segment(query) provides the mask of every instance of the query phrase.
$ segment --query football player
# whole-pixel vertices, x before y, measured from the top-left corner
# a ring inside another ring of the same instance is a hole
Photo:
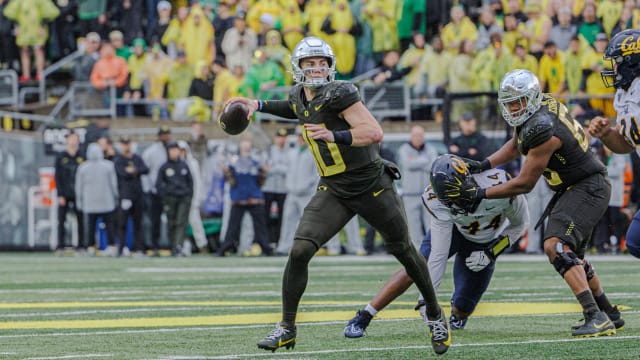
[[[288,100],[265,101],[242,98],[229,99],[229,103],[240,101],[250,108],[249,116],[256,110],[300,121],[303,138],[308,143],[321,178],[316,192],[305,209],[298,226],[283,277],[283,309],[282,320],[271,333],[257,344],[259,348],[274,351],[281,347],[292,348],[296,341],[295,321],[299,302],[307,284],[309,262],[319,248],[326,243],[356,214],[361,216],[379,231],[385,242],[386,249],[401,262],[425,298],[432,346],[436,353],[441,354],[447,351],[451,341],[445,315],[437,301],[425,260],[410,242],[405,213],[402,202],[393,185],[393,180],[400,177],[396,164],[384,162],[379,155],[379,144],[382,139],[382,128],[364,105],[355,86],[350,82],[334,80],[336,61],[333,51],[325,41],[315,37],[307,37],[300,41],[293,50],[291,60],[295,84],[290,91]]]
[[[468,203],[458,197],[451,197],[446,190],[453,184],[474,180],[479,186],[488,187],[507,181],[507,175],[503,170],[495,169],[471,175],[463,159],[453,154],[445,154],[438,157],[431,166],[430,183],[421,197],[425,206],[432,215],[431,229],[421,247],[421,253],[427,259],[434,286],[437,290],[444,275],[448,258],[455,255],[453,274],[454,280],[454,291],[451,301],[451,315],[449,319],[450,328],[454,330],[463,329],[489,284],[494,271],[496,258],[518,240],[528,224],[528,209],[524,194],[512,198],[485,200],[475,204]],[[364,336],[364,331],[375,314],[408,289],[413,283],[404,270],[400,270],[391,277],[371,302],[348,323],[344,331],[345,337],[356,338]],[[418,307],[422,314],[424,302],[420,301]]]
[[[608,207],[611,187],[606,177],[606,168],[589,149],[587,137],[581,125],[573,119],[564,105],[549,95],[541,92],[539,82],[534,74],[526,70],[516,69],[506,74],[501,81],[498,92],[498,99],[504,119],[515,129],[512,138],[500,149],[481,162],[469,161],[472,172],[485,170],[515,160],[523,154],[526,158],[519,175],[499,185],[486,188],[471,182],[463,183],[448,189],[450,196],[458,196],[470,202],[478,202],[484,199],[508,198],[531,192],[540,176],[544,176],[554,194],[538,224],[548,215],[548,224],[544,232],[544,251],[550,262],[572,290],[583,309],[584,324],[573,328],[572,336],[589,337],[614,334],[624,323],[617,308],[612,306],[601,286],[593,266],[585,259],[585,251],[589,243],[593,229]]]
[[[616,125],[612,128],[608,119],[604,117],[595,117],[590,123],[588,131],[592,136],[597,137],[610,149],[616,153],[630,153],[634,150],[640,154],[640,81],[637,80],[640,75],[640,29],[630,29],[618,33],[611,39],[605,52],[604,59],[611,61],[612,70],[605,70],[600,73],[607,88],[612,86],[617,88],[614,99],[614,107],[617,113]],[[640,212],[636,212],[626,234],[626,243],[629,253],[640,258]]]

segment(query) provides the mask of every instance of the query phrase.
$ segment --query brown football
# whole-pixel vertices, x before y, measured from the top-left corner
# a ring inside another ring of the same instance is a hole
[[[219,125],[227,134],[234,135],[240,134],[248,127],[250,120],[248,117],[249,111],[248,107],[244,104],[240,102],[234,102],[229,104],[228,104],[220,115],[218,121]]]

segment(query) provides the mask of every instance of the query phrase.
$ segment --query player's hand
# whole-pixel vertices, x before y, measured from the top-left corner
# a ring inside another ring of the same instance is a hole
[[[461,183],[447,182],[446,184],[447,190],[445,191],[445,195],[454,201],[457,206],[470,213],[475,212],[480,202],[485,196],[485,189],[480,188],[472,178],[469,178]]]
[[[224,110],[228,105],[232,103],[239,102],[245,105],[246,105],[249,110],[248,118],[251,118],[252,114],[258,109],[258,104],[257,100],[241,97],[235,97],[228,99],[223,108]]]
[[[473,251],[470,256],[466,258],[465,262],[467,267],[474,272],[478,272],[486,268],[492,261],[488,255],[484,251],[481,250],[477,251]]]
[[[304,124],[304,128],[307,134],[307,136],[315,140],[324,140],[327,142],[335,142],[335,138],[333,132],[325,127],[321,125],[317,124],[308,123]]]
[[[460,158],[466,163],[469,170],[472,174],[474,174],[482,172],[491,168],[491,165],[488,159],[486,159],[482,161],[478,161],[462,157]]]
[[[603,117],[599,116],[594,117],[589,124],[588,132],[591,136],[600,138],[606,135],[611,130],[611,126],[608,118]]]

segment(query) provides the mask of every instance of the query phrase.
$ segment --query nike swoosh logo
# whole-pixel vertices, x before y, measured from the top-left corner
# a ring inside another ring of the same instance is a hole
[[[496,207],[488,207],[484,209],[487,211],[489,211],[495,208]]]
[[[609,321],[605,321],[607,322],[604,322],[598,325],[596,324],[594,324],[594,327],[598,329],[601,329],[607,326],[611,326],[613,324]]]
[[[373,196],[376,197],[380,195],[385,189],[383,187],[383,189],[373,192]]]
[[[283,341],[279,339],[278,342],[278,347],[281,347],[293,341],[295,339],[293,338],[292,338],[288,340],[283,342]]]
[[[522,142],[522,141],[519,137],[517,140],[518,145],[519,144],[523,143]]]
[[[314,106],[315,111],[317,111],[323,106],[321,103],[320,105]]]

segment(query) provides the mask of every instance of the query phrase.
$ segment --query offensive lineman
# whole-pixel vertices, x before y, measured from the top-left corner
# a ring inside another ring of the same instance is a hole
[[[463,159],[453,154],[445,154],[437,157],[432,166],[430,175],[431,185],[426,188],[422,196],[423,203],[432,216],[430,233],[422,244],[421,253],[428,260],[429,270],[433,277],[434,288],[437,289],[444,275],[448,258],[455,255],[453,274],[454,280],[454,292],[451,299],[452,309],[449,324],[452,330],[462,329],[490,283],[495,266],[496,257],[519,239],[528,224],[528,208],[524,195],[519,195],[512,198],[485,200],[473,207],[458,198],[453,198],[446,194],[448,182],[464,182],[471,177],[479,186],[488,187],[507,181],[507,175],[503,170],[495,169],[471,176]],[[347,325],[344,332],[346,337],[355,338],[364,336],[364,331],[374,315],[407,290],[413,283],[404,270],[398,270],[387,282],[367,307],[358,311],[356,315]],[[424,308],[421,301],[418,305],[422,313]]]
[[[548,94],[542,94],[537,76],[526,70],[517,69],[506,74],[499,85],[498,98],[504,119],[514,128],[514,135],[503,147],[481,162],[468,160],[472,172],[485,170],[516,159],[523,155],[527,157],[518,176],[504,183],[488,188],[483,188],[474,183],[451,184],[450,196],[459,196],[467,201],[478,202],[485,198],[490,199],[510,197],[530,192],[540,176],[544,177],[555,194],[542,215],[550,217],[544,235],[544,251],[550,262],[570,287],[583,309],[584,324],[574,327],[572,335],[578,337],[591,337],[615,334],[624,324],[617,307],[613,307],[606,296],[593,267],[584,257],[594,226],[603,215],[608,205],[611,187],[606,178],[606,168],[592,153],[582,126],[571,117],[566,107]]]
[[[271,333],[257,344],[259,348],[274,351],[280,347],[293,348],[297,339],[295,322],[298,306],[308,280],[308,264],[318,249],[327,242],[356,214],[361,216],[378,230],[384,239],[387,250],[401,262],[425,298],[432,346],[437,355],[445,353],[450,345],[451,339],[444,312],[438,303],[430,278],[426,261],[410,242],[406,218],[401,199],[393,187],[393,180],[399,178],[399,172],[394,163],[384,163],[379,155],[379,144],[382,139],[382,128],[360,99],[358,91],[352,83],[343,81],[334,81],[336,60],[333,51],[325,41],[315,37],[306,37],[294,47],[291,59],[295,84],[289,94],[289,100],[263,101],[244,98],[233,98],[228,102],[242,102],[250,109],[249,116],[256,110],[291,119],[298,119],[303,128],[303,137],[309,145],[321,178],[316,192],[305,209],[296,231],[295,238],[284,273],[282,286],[283,302],[282,320]]]
[[[630,153],[634,150],[640,154],[640,123],[640,80],[640,50],[637,46],[640,42],[640,29],[628,29],[617,34],[610,40],[603,59],[611,61],[613,70],[604,70],[600,73],[607,88],[612,86],[617,89],[614,99],[614,107],[617,113],[616,126],[612,128],[608,119],[603,117],[596,117],[590,123],[588,131],[592,136],[597,137],[613,152],[622,154]],[[626,235],[626,242],[629,253],[640,259],[640,210],[634,216]]]

